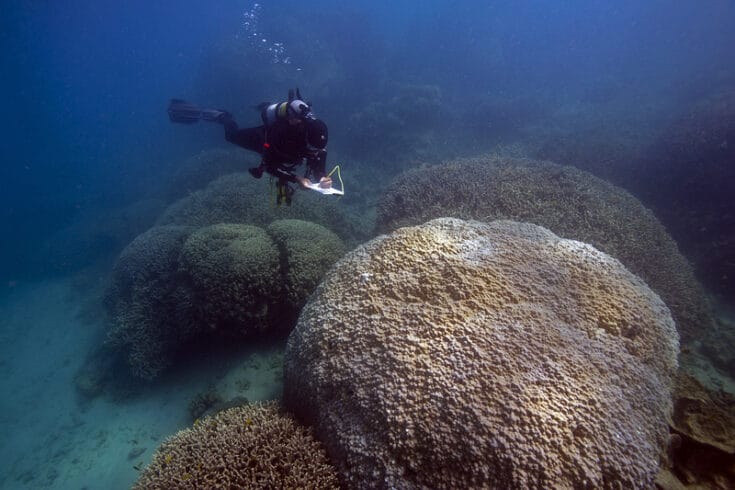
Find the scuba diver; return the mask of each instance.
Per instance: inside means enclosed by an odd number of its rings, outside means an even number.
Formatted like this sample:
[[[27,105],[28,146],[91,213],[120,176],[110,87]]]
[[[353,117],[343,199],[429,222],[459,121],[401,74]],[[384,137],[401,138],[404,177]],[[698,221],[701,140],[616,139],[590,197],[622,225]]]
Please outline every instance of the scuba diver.
[[[325,171],[327,152],[328,131],[325,123],[317,118],[312,111],[310,103],[303,101],[298,89],[289,91],[287,101],[279,103],[263,103],[256,107],[260,111],[263,125],[255,127],[240,129],[230,113],[222,110],[202,109],[195,105],[181,99],[171,99],[168,110],[171,122],[190,124],[202,120],[221,123],[224,127],[226,140],[249,150],[259,153],[262,158],[259,166],[248,169],[252,176],[259,179],[264,171],[277,178],[277,204],[284,202],[290,206],[294,188],[289,184],[297,183],[306,189],[313,185],[310,178],[319,182],[318,187],[324,189],[331,189],[332,181]],[[306,174],[302,177],[295,174],[296,168],[306,162]]]

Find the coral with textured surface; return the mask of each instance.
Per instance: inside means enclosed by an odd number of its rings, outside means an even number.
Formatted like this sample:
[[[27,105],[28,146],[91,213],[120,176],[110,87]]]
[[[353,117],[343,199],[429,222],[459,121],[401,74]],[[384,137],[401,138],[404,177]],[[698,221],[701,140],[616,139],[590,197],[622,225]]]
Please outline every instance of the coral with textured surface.
[[[134,375],[151,380],[169,365],[180,347],[196,338],[215,339],[247,339],[259,334],[288,330],[294,325],[298,312],[325,272],[344,252],[344,244],[337,235],[317,224],[298,220],[277,220],[267,230],[253,225],[222,223],[198,228],[170,225],[153,228],[133,241],[120,255],[107,295],[113,326],[110,336],[112,344],[124,350]],[[88,380],[79,378],[81,386]]]
[[[283,268],[284,273],[283,284],[285,289],[284,298],[288,305],[296,309],[300,309],[321,280],[328,268],[344,254],[345,248],[341,239],[334,233],[320,225],[311,222],[290,219],[275,221],[268,226],[267,231],[281,251],[281,255],[288,266]]]
[[[195,423],[193,427],[179,432],[164,442],[158,449],[150,465],[146,467],[133,487],[138,490],[199,489],[223,488],[234,489],[273,489],[278,488],[337,489],[338,485],[334,468],[330,465],[323,448],[307,429],[298,425],[290,416],[282,412],[277,404],[271,402],[231,408]]]
[[[263,331],[267,328],[269,310],[280,298],[280,257],[278,249],[264,229],[255,226],[236,224],[218,224],[199,229],[191,235],[183,245],[178,266],[189,280],[192,291],[192,309],[196,311],[196,319],[201,329],[220,329],[229,335],[241,335]]]
[[[114,267],[110,286],[106,294],[106,302],[111,315],[113,326],[109,334],[111,344],[126,350],[129,363],[134,373],[141,378],[150,379],[170,364],[170,357],[161,354],[178,342],[178,338],[190,335],[195,327],[192,321],[192,313],[187,291],[181,288],[178,267],[178,259],[181,247],[194,229],[184,226],[163,226],[152,228],[135,239],[122,251]]]
[[[342,238],[347,240],[364,235],[355,229],[335,200],[310,191],[301,191],[294,198],[292,206],[275,206],[275,184],[271,184],[270,191],[267,176],[258,181],[246,173],[237,173],[223,176],[213,181],[205,188],[192,193],[169,206],[158,220],[158,224],[175,224],[201,227],[221,223],[235,223],[265,226],[277,219],[299,219],[311,221],[322,225],[336,233]]]
[[[350,488],[651,488],[668,438],[667,419],[671,411],[670,389],[677,366],[678,336],[668,308],[654,292],[616,260],[586,244],[563,239],[538,226],[507,221],[486,224],[444,218],[377,238],[346,255],[334,266],[309,300],[287,342],[283,399],[287,407],[315,427],[317,437],[324,443],[345,485]]]
[[[676,244],[653,214],[628,192],[578,169],[533,160],[486,157],[461,160],[438,166],[408,172],[396,178],[379,202],[377,226],[379,231],[384,232],[403,226],[419,224],[430,219],[447,216],[484,221],[507,219],[529,222],[546,227],[561,237],[583,241],[616,258],[641,278],[662,297],[672,312],[684,342],[699,336],[713,325],[711,310],[687,260],[680,253]]]

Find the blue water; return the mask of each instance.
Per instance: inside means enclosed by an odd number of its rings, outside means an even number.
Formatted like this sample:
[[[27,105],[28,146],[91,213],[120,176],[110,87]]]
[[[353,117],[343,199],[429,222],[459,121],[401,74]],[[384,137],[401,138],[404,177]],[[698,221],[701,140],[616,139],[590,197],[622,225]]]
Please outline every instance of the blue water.
[[[309,2],[221,0],[217,2],[69,1],[25,1],[5,0],[0,18],[0,92],[3,96],[0,137],[0,294],[3,409],[0,484],[5,488],[125,488],[134,481],[136,459],[126,459],[131,439],[148,436],[146,458],[161,438],[185,425],[186,397],[210,383],[206,376],[179,390],[177,413],[152,436],[155,419],[145,419],[181,379],[135,399],[136,415],[126,422],[125,407],[103,397],[79,409],[72,378],[86,355],[101,343],[107,328],[100,300],[116,256],[135,236],[149,228],[166,204],[194,189],[170,189],[183,160],[204,150],[227,147],[219,127],[202,123],[187,128],[169,123],[165,110],[169,97],[182,97],[232,112],[242,126],[259,124],[255,104],[283,99],[288,89],[298,85],[330,128],[330,163],[341,162],[355,192],[342,201],[351,214],[368,217],[383,185],[405,168],[515,145],[529,148],[527,155],[581,167],[628,189],[651,207],[673,234],[709,292],[728,304],[735,293],[735,207],[728,196],[735,195],[734,140],[715,143],[717,165],[705,167],[686,156],[669,172],[666,131],[701,102],[723,94],[735,98],[735,2],[722,0],[704,2],[638,1],[438,1],[410,2],[314,0]],[[732,109],[712,123],[733,134]],[[659,175],[673,175],[668,191],[655,183]]]

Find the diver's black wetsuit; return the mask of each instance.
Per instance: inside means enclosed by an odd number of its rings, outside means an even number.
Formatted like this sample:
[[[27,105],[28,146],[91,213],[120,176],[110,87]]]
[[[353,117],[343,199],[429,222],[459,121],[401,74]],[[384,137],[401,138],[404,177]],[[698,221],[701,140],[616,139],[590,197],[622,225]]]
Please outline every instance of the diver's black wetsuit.
[[[313,149],[307,142],[306,131],[303,123],[293,123],[286,120],[279,120],[268,127],[264,125],[240,130],[231,115],[227,114],[221,121],[225,129],[225,136],[228,141],[249,150],[262,154],[261,168],[281,180],[295,183],[299,182],[292,171],[306,159],[306,177],[316,181],[325,176],[325,171],[327,151],[323,149]]]

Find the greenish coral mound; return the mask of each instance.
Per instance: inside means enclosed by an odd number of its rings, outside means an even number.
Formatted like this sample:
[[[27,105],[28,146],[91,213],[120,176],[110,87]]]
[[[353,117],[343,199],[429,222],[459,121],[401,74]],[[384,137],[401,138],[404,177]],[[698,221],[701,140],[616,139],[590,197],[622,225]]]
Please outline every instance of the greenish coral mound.
[[[294,325],[300,309],[330,266],[343,255],[345,248],[341,239],[323,226],[305,221],[289,219],[276,221],[265,229],[250,224],[221,223],[198,228],[175,225],[155,227],[137,238],[123,251],[115,267],[107,298],[113,324],[110,335],[113,345],[125,353],[135,376],[151,380],[170,364],[181,347],[199,339],[250,339],[259,334],[287,333]]]
[[[292,219],[274,221],[267,229],[268,233],[273,239],[280,249],[285,262],[284,273],[285,301],[294,308],[301,308],[311,293],[316,287],[326,272],[345,252],[344,242],[333,232],[315,223]]]
[[[194,306],[200,324],[235,334],[246,334],[265,330],[267,326],[269,309],[280,296],[280,273],[279,252],[274,243],[263,229],[255,226],[235,224],[218,224],[199,229],[189,237],[183,246],[179,260],[181,270],[190,280],[194,301]]]
[[[333,231],[346,240],[362,239],[364,234],[360,233],[336,203],[335,199],[311,191],[299,190],[291,206],[275,206],[275,183],[270,183],[268,178],[257,180],[245,173],[237,173],[223,176],[213,181],[205,188],[192,193],[169,206],[158,220],[158,224],[174,224],[201,227],[219,223],[235,223],[265,226],[278,219],[299,219],[315,222]]]
[[[581,170],[548,162],[488,156],[454,161],[443,165],[408,171],[396,178],[381,198],[378,207],[377,230],[384,233],[402,226],[416,225],[437,217],[454,217],[489,222],[500,218],[534,223],[545,227],[562,237],[589,243],[619,260],[630,270],[639,276],[662,297],[672,311],[683,340],[690,342],[713,324],[710,307],[688,261],[680,253],[677,245],[657,218],[636,198],[624,190]]]
[[[289,415],[283,412],[275,402],[232,408],[198,422],[191,428],[181,431],[170,438],[159,447],[151,463],[142,473],[132,488],[136,490],[230,488],[264,489],[287,488],[320,489],[339,489],[336,471],[329,462],[324,449],[307,428],[302,427]]]
[[[188,300],[188,291],[181,287],[181,279],[178,267],[178,257],[183,244],[193,230],[189,227],[179,226],[164,226],[152,228],[134,239],[121,253],[113,270],[111,284],[106,294],[105,300],[112,319],[113,327],[109,334],[111,344],[125,350],[133,372],[140,377],[150,379],[170,364],[170,359],[164,353],[170,350],[183,337],[188,337],[195,328],[192,318],[191,304]]]

